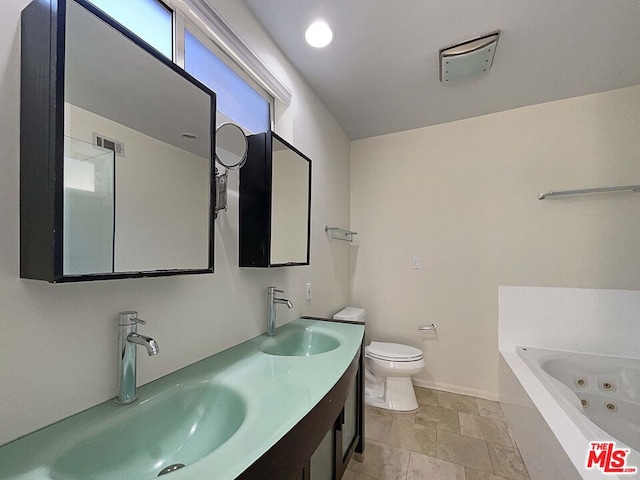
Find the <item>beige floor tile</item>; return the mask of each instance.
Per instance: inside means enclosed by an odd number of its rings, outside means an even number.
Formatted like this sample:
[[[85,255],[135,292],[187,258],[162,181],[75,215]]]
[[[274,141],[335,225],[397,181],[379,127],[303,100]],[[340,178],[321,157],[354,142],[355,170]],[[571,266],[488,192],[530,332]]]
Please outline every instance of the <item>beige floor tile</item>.
[[[377,480],[405,480],[408,468],[410,452],[406,450],[381,443],[372,441],[367,441],[366,446],[364,462],[351,462],[348,467],[358,473],[369,476]]]
[[[342,478],[342,480],[374,480],[373,478],[356,472],[350,469],[346,469],[344,474]]]
[[[495,474],[513,480],[528,480],[529,478],[526,468],[518,451],[516,448],[500,445],[496,445],[489,443],[488,447]]]
[[[365,413],[365,438],[381,442],[386,442],[388,438],[391,427],[393,421],[393,417],[387,416],[383,416],[372,413]]]
[[[391,428],[387,442],[390,445],[421,453],[432,457],[436,457],[436,432],[435,428],[419,424],[401,421],[403,420],[394,419]]]
[[[496,476],[496,475],[483,472],[465,467],[466,480],[509,480],[502,477]]]
[[[505,422],[496,419],[467,414],[459,411],[460,431],[461,434],[486,441],[492,443],[514,447],[509,434]]]
[[[397,418],[403,420],[403,421],[414,422],[415,420],[416,411],[405,412],[401,412],[384,409],[378,407],[374,407],[367,405],[365,407],[365,414],[372,413],[378,415]]]
[[[498,402],[477,398],[476,397],[476,401],[480,416],[482,416],[500,420],[504,421],[506,420],[504,416],[500,405]]]
[[[489,473],[494,473],[486,442],[473,438],[445,431],[437,431],[437,457],[447,461]]]
[[[407,480],[423,480],[427,479],[438,480],[465,480],[465,472],[463,467],[443,460],[420,454],[415,452],[411,452]]]
[[[470,414],[479,415],[478,407],[476,402],[476,398],[468,396],[451,393],[447,392],[439,391],[437,393],[439,407],[446,408]]]
[[[455,433],[460,433],[458,412],[453,410],[434,406],[421,406],[416,413],[415,421],[416,423],[432,427],[440,430],[444,430]]]
[[[420,408],[413,412],[396,412],[366,405],[365,413],[367,444],[364,462],[351,461],[342,480],[490,480],[529,480],[526,468],[515,445],[515,441],[498,402],[424,388],[414,387]]]
[[[419,405],[424,405],[437,406],[437,391],[432,389],[420,387],[414,387],[414,388]]]

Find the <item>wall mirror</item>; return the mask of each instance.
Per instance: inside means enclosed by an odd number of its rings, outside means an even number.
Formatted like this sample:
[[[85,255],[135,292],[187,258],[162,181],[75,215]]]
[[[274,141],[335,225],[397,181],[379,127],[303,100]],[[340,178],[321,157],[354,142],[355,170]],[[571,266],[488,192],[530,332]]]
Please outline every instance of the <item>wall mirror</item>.
[[[310,207],[310,161],[277,137],[273,137],[272,142],[272,176],[271,199],[271,236],[270,255],[272,264],[308,264],[308,244]]]
[[[241,127],[232,123],[222,123],[216,130],[216,149],[215,153],[217,162],[228,169],[237,169],[242,168],[247,158],[248,142],[245,134]]]
[[[311,186],[311,160],[301,152],[272,131],[248,136],[249,148],[247,162],[240,172],[240,267],[270,267],[304,265],[309,265],[310,240]]]
[[[242,168],[246,161],[248,150],[248,142],[245,133],[241,127],[233,123],[222,123],[216,130],[216,147],[215,154],[216,162],[224,168],[223,172],[216,166],[215,171],[216,193],[216,204],[214,218],[217,218],[218,211],[222,210],[226,211],[228,206],[227,197],[227,191],[228,179],[227,170],[236,170]]]
[[[24,254],[20,271],[23,277],[55,281],[68,281],[213,272],[213,227],[214,191],[213,172],[215,109],[215,94],[83,0],[56,0],[50,6],[36,1],[23,12],[23,75],[43,62],[47,63],[49,84],[33,85],[23,80],[22,114],[24,118],[38,118],[37,112],[47,106],[54,115],[54,124],[47,124],[44,118],[23,125],[23,149],[27,139],[45,137],[23,150],[22,163],[25,174],[21,179],[22,196],[27,197],[43,185],[27,174],[40,167],[36,149],[48,149],[47,136],[53,138],[49,168],[55,173],[52,187],[54,210],[49,212],[43,205],[27,204],[21,213],[26,230],[22,232]],[[58,56],[63,56],[65,62],[56,62],[39,43],[52,41]],[[27,219],[39,216],[41,224],[27,227]],[[40,256],[33,250],[39,244],[45,254]],[[55,34],[56,30],[64,32],[64,43]],[[41,14],[50,8],[51,20]],[[50,95],[43,90],[56,85]]]

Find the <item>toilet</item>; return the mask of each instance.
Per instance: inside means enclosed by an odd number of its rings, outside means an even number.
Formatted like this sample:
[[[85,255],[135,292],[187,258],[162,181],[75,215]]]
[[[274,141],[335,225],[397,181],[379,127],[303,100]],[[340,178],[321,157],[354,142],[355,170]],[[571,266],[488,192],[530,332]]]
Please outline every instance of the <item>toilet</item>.
[[[395,411],[410,411],[419,408],[411,378],[425,367],[422,350],[402,344],[372,341],[369,346],[365,347],[365,403],[369,405]],[[365,310],[361,308],[347,307],[334,315],[333,319],[350,322],[364,322]]]

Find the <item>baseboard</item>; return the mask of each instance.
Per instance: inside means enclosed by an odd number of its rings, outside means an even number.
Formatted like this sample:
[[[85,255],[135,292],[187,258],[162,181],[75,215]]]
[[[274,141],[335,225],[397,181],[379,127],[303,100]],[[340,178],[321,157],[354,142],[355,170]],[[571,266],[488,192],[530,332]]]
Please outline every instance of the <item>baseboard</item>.
[[[434,389],[458,394],[471,396],[494,401],[498,401],[498,394],[494,392],[490,392],[466,387],[427,380],[420,379],[414,377],[412,380],[413,384],[419,387]]]

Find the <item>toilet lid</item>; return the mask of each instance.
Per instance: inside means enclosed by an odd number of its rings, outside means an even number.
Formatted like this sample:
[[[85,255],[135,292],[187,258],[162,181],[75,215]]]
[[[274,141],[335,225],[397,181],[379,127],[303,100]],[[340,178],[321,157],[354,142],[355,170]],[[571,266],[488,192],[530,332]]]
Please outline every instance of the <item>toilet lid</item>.
[[[393,343],[379,342],[372,342],[367,348],[367,353],[370,357],[382,360],[391,361],[416,361],[423,358],[423,353],[420,349],[405,345]]]

